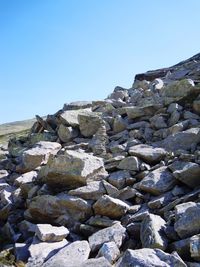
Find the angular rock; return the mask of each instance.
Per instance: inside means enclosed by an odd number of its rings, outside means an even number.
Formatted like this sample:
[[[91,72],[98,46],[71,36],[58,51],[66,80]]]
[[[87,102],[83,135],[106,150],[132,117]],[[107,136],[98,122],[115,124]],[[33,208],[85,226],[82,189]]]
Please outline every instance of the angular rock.
[[[98,257],[102,256],[106,258],[110,263],[112,263],[118,259],[120,255],[120,251],[115,242],[111,241],[112,242],[104,243],[103,245],[100,249],[98,253]]]
[[[89,237],[89,242],[91,250],[92,251],[96,251],[105,243],[109,242],[114,241],[118,247],[119,248],[120,248],[125,237],[126,229],[118,222],[119,223],[115,223],[113,226],[100,230]]]
[[[78,136],[78,130],[76,129],[71,128],[73,127],[67,127],[62,124],[59,127],[57,132],[59,137],[62,142],[68,142],[74,138]]]
[[[91,206],[87,201],[77,197],[68,195],[63,193],[60,194],[56,196],[46,195],[38,196],[32,199],[25,214],[27,218],[39,222],[47,223],[50,222],[55,222],[59,217],[63,215],[68,216],[68,221],[65,223],[70,225],[74,223],[74,219],[76,221],[81,221],[86,219],[90,214],[91,216]]]
[[[53,142],[42,141],[38,143],[37,143],[33,146],[34,147],[23,152],[22,157],[22,171],[25,172],[33,170],[42,164],[43,164],[47,162],[50,155],[55,155],[61,149],[61,145],[59,143]]]
[[[69,230],[66,227],[62,226],[59,227],[53,226],[49,224],[37,224],[36,227],[36,231],[35,233],[38,238],[42,241],[47,242],[45,241],[56,242],[61,241],[69,234]]]
[[[36,180],[36,179],[38,175],[36,171],[32,171],[25,173],[20,176],[19,177],[15,179],[14,183],[16,186],[20,186],[22,184],[30,183]]]
[[[104,174],[105,177],[106,173],[104,168],[103,159],[93,156],[82,151],[78,151],[66,150],[64,153],[50,158],[46,166],[45,166],[40,170],[39,177],[46,183],[50,185],[63,186],[67,186],[71,188],[75,188],[79,186],[85,185],[89,181],[100,180]]]
[[[144,144],[140,144],[129,148],[129,154],[132,156],[136,156],[140,158],[148,163],[154,163],[158,162],[164,158],[166,156],[167,152],[165,149],[161,148],[155,148],[151,146]]]
[[[166,227],[166,223],[160,216],[152,214],[148,214],[142,222],[140,232],[140,236],[143,248],[158,248],[164,250],[162,251],[166,250],[168,244],[168,240],[167,239],[164,231]]]
[[[153,105],[149,105],[141,107],[136,106],[126,107],[126,111],[129,119],[133,119],[145,116],[150,116],[154,115],[156,111],[158,108],[157,106]]]
[[[125,158],[119,163],[118,168],[120,169],[134,171],[139,171],[140,167],[140,162],[137,157],[131,156]]]
[[[77,266],[78,265],[74,266],[72,267],[98,267],[96,266],[103,267],[112,267],[112,266],[109,262],[105,257],[102,257],[98,258],[91,258],[82,263],[81,265]]]
[[[187,203],[180,204],[175,207],[175,221],[174,228],[178,235],[182,238],[186,238],[199,233],[200,225],[200,203],[191,202],[187,202]]]
[[[127,124],[123,118],[119,115],[118,114],[114,120],[113,127],[113,128],[114,133],[117,133],[122,131],[126,129],[127,125]]]
[[[187,150],[191,149],[191,146],[198,144],[200,141],[200,129],[198,128],[192,128],[185,131],[176,133],[168,136],[167,138],[159,142],[153,143],[152,145],[156,147],[161,147],[169,151],[175,152],[180,149]]]
[[[80,131],[83,136],[88,137],[93,136],[98,130],[101,125],[101,117],[97,114],[92,112],[88,112],[88,113],[78,115],[78,119]]]
[[[126,182],[131,176],[129,172],[124,170],[122,170],[120,171],[113,172],[109,175],[108,179],[109,183],[110,183],[119,189],[123,188],[126,184]]]
[[[102,195],[106,194],[106,190],[102,181],[93,181],[95,182],[90,182],[85,186],[77,188],[78,189],[71,190],[67,193],[70,195],[72,195],[80,197],[84,199],[98,200]]]
[[[127,211],[129,209],[129,205],[128,205],[124,202],[118,199],[105,195],[103,196],[97,200],[93,207],[95,214],[103,215],[113,219],[122,217]]]
[[[82,263],[88,259],[90,251],[90,249],[89,245],[87,241],[76,241],[72,243],[59,250],[57,253],[43,264],[42,267],[53,267],[57,266],[62,267],[68,266],[66,267],[76,267],[81,266]]]
[[[160,266],[166,267],[170,267],[174,266],[181,267],[187,267],[187,266],[181,259],[177,254],[170,254],[166,253],[159,249],[142,248],[144,249],[140,249],[134,250],[128,249],[116,264],[116,267],[130,267],[134,266],[141,267],[162,267]]]
[[[189,187],[194,188],[200,185],[200,168],[199,164],[193,163],[193,162],[175,161],[168,167],[173,171],[173,175],[179,180],[183,183],[189,186]]]
[[[172,174],[171,174],[167,168],[168,167],[161,167],[151,172],[146,176],[145,176],[139,184],[139,188],[146,192],[148,192],[154,195],[159,195],[173,188],[173,187],[176,183],[176,181]]]
[[[63,124],[67,126],[77,127],[79,126],[78,117],[79,114],[84,114],[88,112],[89,111],[91,111],[91,109],[80,109],[78,110],[67,110],[63,112],[59,115],[59,119],[61,122]]]
[[[29,267],[36,267],[40,266],[51,257],[57,253],[61,248],[65,247],[68,243],[67,239],[66,241],[65,239],[59,242],[42,242],[40,241],[35,237],[32,243],[29,248],[30,258],[29,256],[28,262],[26,266]]]

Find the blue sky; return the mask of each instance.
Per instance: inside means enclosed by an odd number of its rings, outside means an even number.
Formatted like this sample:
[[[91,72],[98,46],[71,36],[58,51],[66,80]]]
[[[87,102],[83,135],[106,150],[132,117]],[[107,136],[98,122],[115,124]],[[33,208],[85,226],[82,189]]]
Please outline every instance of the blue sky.
[[[172,65],[199,52],[200,36],[200,0],[194,0],[78,0],[0,0],[0,123],[32,118],[36,114],[42,115],[53,114],[62,107],[64,103],[80,100],[91,100],[104,99],[118,85],[129,89],[133,82],[135,74],[149,70]]]

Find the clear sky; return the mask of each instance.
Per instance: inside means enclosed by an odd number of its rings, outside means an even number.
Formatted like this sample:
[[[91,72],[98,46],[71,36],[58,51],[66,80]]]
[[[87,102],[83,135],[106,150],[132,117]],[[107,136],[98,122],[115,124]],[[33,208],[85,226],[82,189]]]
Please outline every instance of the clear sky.
[[[200,52],[200,0],[194,0],[52,0],[0,0],[0,123],[33,118],[35,114],[43,115],[52,114],[61,108],[64,103],[80,100],[91,100],[104,99],[118,85],[129,89],[133,82],[135,74],[152,69],[169,66]]]

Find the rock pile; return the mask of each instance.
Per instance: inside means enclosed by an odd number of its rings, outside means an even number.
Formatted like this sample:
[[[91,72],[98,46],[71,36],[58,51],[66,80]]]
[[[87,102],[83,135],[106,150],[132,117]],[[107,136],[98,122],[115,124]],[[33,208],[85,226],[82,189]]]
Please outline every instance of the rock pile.
[[[128,90],[117,86],[113,93],[104,101],[78,102],[64,105],[63,109],[52,115],[48,115],[45,120],[38,116],[29,136],[19,139],[13,139],[9,141],[8,151],[0,161],[0,198],[1,250],[12,250],[17,260],[25,262],[27,267],[62,267],[94,267],[163,266],[189,267],[200,266],[200,96],[200,84],[198,79],[200,66],[200,54],[169,69],[137,75],[132,87]]]

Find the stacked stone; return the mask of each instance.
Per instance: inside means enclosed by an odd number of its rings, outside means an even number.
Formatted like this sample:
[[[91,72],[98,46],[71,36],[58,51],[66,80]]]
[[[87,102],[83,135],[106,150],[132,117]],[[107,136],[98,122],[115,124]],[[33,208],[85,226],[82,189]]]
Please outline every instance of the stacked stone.
[[[4,240],[1,245],[1,250],[12,249],[17,261],[21,260],[29,266],[64,266],[72,267],[99,266],[113,266],[117,267],[130,266],[200,266],[200,205],[199,201],[200,191],[200,106],[198,105],[200,97],[200,86],[197,79],[192,80],[187,78],[187,67],[192,65],[187,61],[173,69],[171,74],[162,72],[162,77],[155,77],[154,71],[150,80],[136,79],[131,89],[116,87],[111,95],[103,101],[79,102],[64,105],[63,109],[52,115],[48,115],[45,120],[38,116],[30,135],[25,138],[10,140],[7,154],[0,160],[0,211],[1,233]],[[183,79],[180,79],[180,73],[185,73]]]

